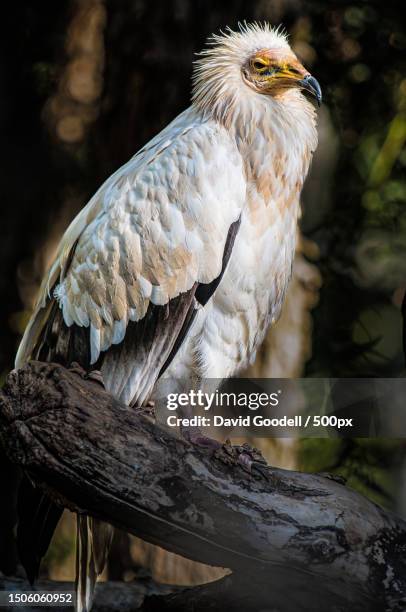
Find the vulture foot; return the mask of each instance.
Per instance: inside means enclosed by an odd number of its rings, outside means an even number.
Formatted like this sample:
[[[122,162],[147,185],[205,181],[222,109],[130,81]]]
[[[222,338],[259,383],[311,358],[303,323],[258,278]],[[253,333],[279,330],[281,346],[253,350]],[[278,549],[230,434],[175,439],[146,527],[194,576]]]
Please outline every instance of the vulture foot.
[[[239,467],[248,473],[269,480],[268,465],[260,450],[245,443],[242,445],[232,445],[228,439],[223,443],[204,435],[197,427],[187,428],[182,429],[182,434],[184,438],[192,444],[206,450],[212,451],[214,458],[220,460],[226,465]]]
[[[84,368],[77,362],[72,362],[69,368],[69,370],[77,374],[82,378],[87,380],[88,379],[93,380],[99,384],[105,389],[105,387],[102,374],[100,370],[93,370],[89,371]]]
[[[256,475],[268,479],[268,465],[260,450],[254,447],[250,447],[246,442],[242,445],[232,445],[230,441],[226,440],[215,453],[215,457],[227,465],[233,465],[241,467],[245,471],[251,474]]]

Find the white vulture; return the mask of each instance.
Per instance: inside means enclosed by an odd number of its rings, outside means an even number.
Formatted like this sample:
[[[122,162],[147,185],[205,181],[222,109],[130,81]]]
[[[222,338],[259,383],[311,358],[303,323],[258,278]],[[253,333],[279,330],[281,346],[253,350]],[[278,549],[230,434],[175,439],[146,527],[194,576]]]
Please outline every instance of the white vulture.
[[[15,363],[18,368],[31,359],[55,361],[68,365],[75,361],[87,371],[100,371],[107,390],[129,405],[142,405],[153,396],[154,387],[160,377],[186,378],[192,373],[197,377],[223,379],[235,374],[252,362],[268,328],[279,315],[291,273],[295,247],[300,194],[317,141],[316,112],[305,91],[321,102],[319,82],[304,68],[290,48],[285,35],[267,25],[252,24],[214,36],[195,64],[192,104],[118,170],[102,186],[69,226],[41,289],[39,299],[21,343]],[[34,579],[61,512],[27,477],[22,486],[18,535],[21,558],[30,579]],[[94,582],[104,567],[112,530],[91,518],[78,517],[77,604],[78,610],[90,610]]]

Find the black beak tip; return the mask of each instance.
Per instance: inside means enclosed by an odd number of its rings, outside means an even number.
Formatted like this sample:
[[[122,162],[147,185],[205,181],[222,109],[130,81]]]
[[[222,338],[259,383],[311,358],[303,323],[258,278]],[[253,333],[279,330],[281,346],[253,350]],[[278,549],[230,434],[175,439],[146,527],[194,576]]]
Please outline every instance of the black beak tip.
[[[318,107],[320,107],[322,102],[322,94],[320,85],[317,80],[312,75],[307,75],[300,83],[304,90],[305,90],[312,94],[316,99]]]

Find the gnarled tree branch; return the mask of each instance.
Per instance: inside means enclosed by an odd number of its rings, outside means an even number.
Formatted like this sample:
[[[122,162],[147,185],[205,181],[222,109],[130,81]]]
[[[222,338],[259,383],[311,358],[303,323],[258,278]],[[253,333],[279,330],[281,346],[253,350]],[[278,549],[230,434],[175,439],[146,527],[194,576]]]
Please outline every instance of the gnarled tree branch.
[[[197,561],[232,568],[233,576],[221,588],[221,606],[258,610],[265,606],[277,610],[402,610],[406,608],[406,523],[375,505],[354,491],[332,480],[320,476],[268,468],[265,477],[249,475],[239,467],[227,464],[226,455],[214,458],[173,435],[145,415],[136,413],[110,396],[97,382],[85,379],[59,365],[32,362],[23,368],[10,374],[0,398],[0,431],[4,447],[10,459],[21,466],[63,506],[98,517],[153,543]],[[196,597],[192,605],[199,609]]]

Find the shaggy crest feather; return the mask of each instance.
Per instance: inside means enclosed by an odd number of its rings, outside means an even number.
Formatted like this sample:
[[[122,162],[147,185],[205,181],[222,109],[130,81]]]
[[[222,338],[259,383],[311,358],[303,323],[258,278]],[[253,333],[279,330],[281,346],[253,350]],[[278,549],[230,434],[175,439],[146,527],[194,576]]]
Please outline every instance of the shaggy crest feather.
[[[287,35],[281,26],[275,28],[266,22],[262,24],[255,22],[249,24],[245,22],[239,24],[240,31],[233,31],[230,27],[218,34],[212,34],[207,41],[207,48],[197,54],[200,58],[194,62],[192,103],[204,114],[210,114],[221,122],[226,124],[236,104],[247,91],[241,78],[241,68],[248,59],[256,52],[262,49],[289,50]]]

